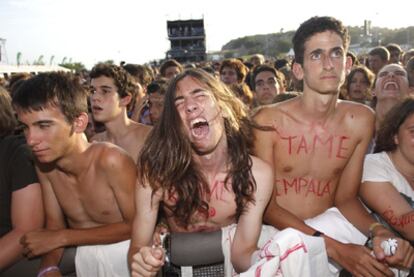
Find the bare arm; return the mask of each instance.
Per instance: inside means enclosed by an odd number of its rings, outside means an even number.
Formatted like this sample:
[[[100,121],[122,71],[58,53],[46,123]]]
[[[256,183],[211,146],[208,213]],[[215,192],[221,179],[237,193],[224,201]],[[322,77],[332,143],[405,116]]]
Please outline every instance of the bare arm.
[[[257,158],[254,158],[253,165],[253,175],[256,181],[257,185],[255,196],[255,203],[250,203],[247,205],[245,213],[240,216],[233,242],[231,246],[231,260],[234,267],[237,272],[242,272],[247,270],[251,265],[251,257],[253,252],[257,250],[257,243],[260,235],[262,224],[262,219],[264,211],[270,199],[273,188],[273,173],[270,166]]]
[[[357,110],[362,113],[358,117],[359,120],[352,123],[353,130],[358,136],[359,141],[353,153],[343,171],[339,181],[335,197],[335,204],[348,220],[353,224],[363,233],[368,237],[369,231],[369,226],[376,221],[372,218],[368,213],[359,200],[358,197],[359,188],[362,176],[363,163],[366,152],[374,131],[374,117],[372,113],[367,110]]]
[[[27,232],[37,229],[42,228],[44,223],[44,215],[41,192],[41,188],[39,183],[33,183],[12,193],[11,206],[11,217],[13,229],[4,236],[0,238],[0,268],[4,268],[18,261],[22,256],[23,247],[20,243],[21,237]]]
[[[130,264],[132,276],[140,276],[146,274],[155,274],[161,267],[164,261],[158,255],[154,257],[151,247],[153,234],[156,224],[157,217],[161,199],[162,193],[159,191],[152,197],[153,190],[149,185],[145,186],[137,183],[135,190],[135,215],[132,227],[132,237],[130,247],[128,253],[128,264]]]
[[[396,238],[398,243],[397,252],[392,256],[384,258],[388,263],[397,267],[410,268],[414,265],[414,249],[410,243],[414,238],[414,210],[401,195],[391,183],[387,182],[371,182],[367,181],[362,183],[360,190],[360,195],[368,206],[379,214],[384,219],[407,240]],[[394,235],[389,233],[384,232],[382,236],[374,237],[374,247],[379,247],[375,245],[390,237],[394,237]]]
[[[376,221],[369,214],[362,204],[358,197],[359,189],[362,175],[363,163],[366,152],[373,135],[375,118],[372,111],[360,108],[353,111],[354,115],[351,122],[348,123],[358,140],[357,144],[342,173],[338,184],[334,203],[347,219],[358,229],[367,236],[369,235],[369,227]],[[392,272],[381,263],[372,260],[366,248],[359,245],[359,249],[355,248],[353,257],[359,257],[354,263],[350,263],[348,258],[351,246],[341,245],[337,242],[332,240],[325,240],[326,242],[329,256],[339,263],[350,268],[351,273],[355,274],[359,272],[381,272],[388,276],[392,276]],[[386,256],[380,246],[381,241],[374,239],[374,252],[377,259],[381,260]],[[383,227],[378,227],[373,230],[373,235],[380,237],[384,236],[389,238],[393,234]],[[363,265],[359,270],[358,264]]]
[[[400,233],[405,238],[411,241],[414,241],[414,210],[401,195],[391,183],[387,182],[371,182],[367,181],[362,183],[360,190],[360,195],[365,203],[374,211],[387,221],[387,223]]]
[[[43,204],[46,218],[46,229],[54,232],[62,229],[66,228],[66,225],[63,213],[52,188],[50,183],[45,175],[38,170],[37,171],[38,175],[40,183],[41,183],[42,191]],[[48,237],[43,237],[37,238],[37,235],[32,235],[40,232],[30,232],[22,237],[21,242],[24,248],[25,248],[24,253],[29,257],[37,256],[39,254],[32,252],[36,250],[37,245],[46,245],[45,241],[47,241]],[[45,254],[42,258],[40,269],[45,268],[49,266],[56,266],[59,262],[62,256],[63,252],[63,248],[55,248],[51,251],[44,252]],[[45,231],[39,231],[42,233]]]
[[[58,249],[68,246],[77,245],[105,244],[118,242],[130,238],[130,228],[134,213],[133,190],[136,180],[136,168],[134,162],[126,153],[115,151],[110,151],[100,158],[101,168],[96,168],[101,172],[105,173],[109,184],[112,189],[120,211],[122,215],[122,219],[118,222],[103,225],[98,227],[81,229],[67,229],[64,223],[64,217],[51,185],[48,183],[44,185],[45,196],[47,216],[47,230],[39,232],[33,232],[25,236],[27,241],[30,245],[30,256],[37,256]],[[55,258],[53,262],[59,262]]]

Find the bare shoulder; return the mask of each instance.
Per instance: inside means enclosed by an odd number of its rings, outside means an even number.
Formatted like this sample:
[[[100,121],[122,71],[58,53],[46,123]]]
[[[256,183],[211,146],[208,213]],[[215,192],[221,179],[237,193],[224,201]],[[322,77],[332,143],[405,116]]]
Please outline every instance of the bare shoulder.
[[[255,156],[251,156],[252,160],[252,171],[253,175],[258,183],[265,185],[272,189],[273,185],[273,170],[270,164]]]
[[[366,105],[359,103],[345,100],[341,100],[339,101],[338,102],[338,107],[344,109],[348,111],[360,113],[362,115],[374,115],[374,113],[373,109]]]
[[[129,156],[127,152],[118,146],[114,144],[107,142],[97,142],[90,145],[89,150],[91,157],[96,160],[100,168],[104,169],[124,168],[131,165],[135,166],[133,159]]]
[[[138,134],[142,135],[147,136],[152,129],[152,126],[147,125],[133,121],[133,123],[131,124],[133,132],[137,134]]]
[[[344,119],[348,121],[352,121],[351,125],[352,124],[361,125],[368,124],[374,124],[375,118],[375,113],[371,108],[366,105],[354,102],[342,100],[338,102],[338,106],[337,106],[339,113],[340,111],[341,116],[344,116]],[[356,127],[355,125],[353,126]]]
[[[257,124],[266,125],[270,124],[279,118],[296,110],[298,105],[297,105],[299,96],[295,98],[269,105],[262,106],[255,109],[252,113],[252,117]]]
[[[272,169],[271,165],[256,156],[250,155],[250,156],[252,160],[252,167],[253,171],[260,170],[258,171],[263,171],[266,173],[271,173]]]

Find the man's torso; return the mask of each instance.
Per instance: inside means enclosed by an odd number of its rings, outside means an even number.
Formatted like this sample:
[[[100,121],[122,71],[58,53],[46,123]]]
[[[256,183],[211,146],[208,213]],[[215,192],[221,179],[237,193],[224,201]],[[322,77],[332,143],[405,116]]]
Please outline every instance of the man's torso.
[[[333,206],[338,183],[342,173],[360,140],[360,135],[353,127],[350,119],[355,115],[347,111],[347,104],[338,104],[335,113],[323,122],[307,117],[301,116],[298,101],[290,101],[285,105],[273,106],[266,114],[272,118],[268,120],[276,130],[272,131],[273,149],[273,159],[275,179],[275,191],[279,205],[291,212],[300,218],[304,219],[313,217]]]
[[[192,215],[189,226],[186,228],[180,225],[176,219],[172,215],[172,211],[171,207],[177,202],[177,193],[165,193],[163,201],[164,205],[164,211],[171,231],[178,232],[214,231],[236,222],[236,207],[235,196],[230,183],[226,187],[224,183],[224,176],[221,176],[210,184],[210,198],[208,202],[209,207],[207,214],[201,212],[197,212]]]
[[[106,144],[92,144],[83,156],[85,160],[79,162],[85,162],[85,170],[78,176],[70,175],[56,168],[44,174],[50,182],[58,202],[63,212],[67,218],[70,228],[89,228],[111,223],[122,221],[122,215],[115,197],[114,192],[109,183],[104,169],[99,162],[101,159],[105,159],[104,150]]]

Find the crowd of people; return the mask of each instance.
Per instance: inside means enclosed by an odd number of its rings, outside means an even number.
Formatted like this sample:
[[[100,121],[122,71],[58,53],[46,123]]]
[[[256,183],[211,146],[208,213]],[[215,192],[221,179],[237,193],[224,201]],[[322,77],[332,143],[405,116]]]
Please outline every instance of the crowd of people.
[[[330,17],[312,17],[300,25],[292,39],[295,59],[275,59],[258,54],[245,58],[231,58],[220,61],[181,64],[175,60],[167,60],[159,67],[143,65],[98,63],[88,72],[69,73],[57,72],[17,75],[1,83],[0,98],[0,277],[11,276],[154,276],[165,273],[174,259],[164,245],[165,234],[184,234],[180,247],[196,250],[195,254],[181,254],[186,259],[211,261],[206,253],[219,252],[225,269],[216,276],[396,276],[414,276],[414,69],[414,48],[405,52],[396,43],[375,47],[366,56],[357,56],[349,51],[350,38],[347,28],[337,19]],[[219,250],[203,249],[207,245],[218,245]]]

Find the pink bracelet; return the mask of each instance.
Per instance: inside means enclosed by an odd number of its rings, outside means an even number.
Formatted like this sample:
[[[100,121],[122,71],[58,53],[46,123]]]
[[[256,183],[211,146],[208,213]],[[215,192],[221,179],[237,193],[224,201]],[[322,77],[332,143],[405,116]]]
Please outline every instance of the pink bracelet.
[[[46,268],[45,268],[38,273],[37,277],[42,277],[47,273],[53,271],[59,271],[59,268],[56,266],[50,266]]]

